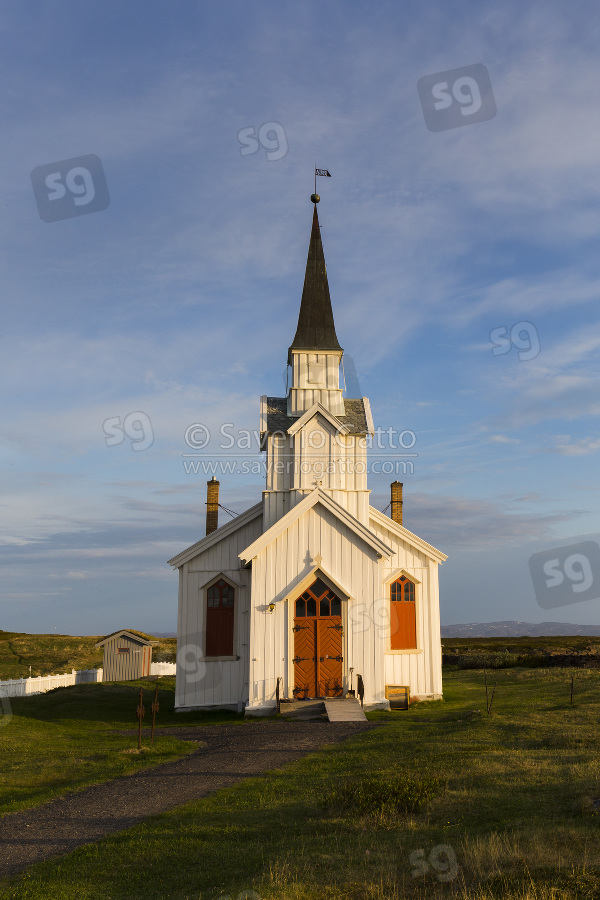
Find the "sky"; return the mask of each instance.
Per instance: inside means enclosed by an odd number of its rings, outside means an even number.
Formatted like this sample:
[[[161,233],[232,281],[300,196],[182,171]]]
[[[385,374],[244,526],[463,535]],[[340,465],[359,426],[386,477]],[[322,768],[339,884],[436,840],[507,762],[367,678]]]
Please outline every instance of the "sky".
[[[381,438],[369,479],[372,505],[385,509],[392,479],[404,482],[404,525],[449,556],[440,570],[441,624],[511,620],[600,624],[600,163],[600,10],[581,2],[460,2],[456,0],[298,3],[90,0],[84,3],[0,3],[2,109],[0,386],[2,391],[0,535],[1,590],[0,629],[101,635],[127,626],[154,633],[177,630],[177,575],[166,561],[205,534],[206,471],[185,470],[204,433],[203,465],[220,464],[246,440],[247,471],[219,472],[221,504],[238,513],[259,502],[264,482],[256,440],[244,437],[259,428],[259,396],[284,394],[287,349],[295,333],[310,233],[315,164],[333,176],[318,179],[319,216],[337,333],[344,351],[348,396],[368,396]]]

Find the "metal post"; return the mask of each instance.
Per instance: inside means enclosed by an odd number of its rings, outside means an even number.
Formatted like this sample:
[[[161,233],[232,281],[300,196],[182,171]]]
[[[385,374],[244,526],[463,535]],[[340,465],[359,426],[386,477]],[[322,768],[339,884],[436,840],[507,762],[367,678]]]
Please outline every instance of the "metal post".
[[[571,677],[570,694],[570,703],[572,707],[574,704],[573,698],[574,684],[574,677],[572,673]]]
[[[151,743],[153,743],[155,723],[156,714],[159,710],[158,691],[158,685],[156,685],[155,691],[155,695],[154,700],[151,707],[152,713],[152,722],[151,739]]]
[[[145,714],[145,709],[143,705],[143,688],[140,688],[140,692],[139,703],[137,707],[137,716],[139,721],[138,736],[138,749],[141,749],[141,740],[142,720]]]

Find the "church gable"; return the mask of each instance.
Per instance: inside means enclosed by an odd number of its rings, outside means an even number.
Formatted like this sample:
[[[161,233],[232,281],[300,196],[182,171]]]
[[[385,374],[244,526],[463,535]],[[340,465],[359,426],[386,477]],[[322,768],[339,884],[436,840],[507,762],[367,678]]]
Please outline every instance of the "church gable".
[[[352,535],[359,541],[369,546],[379,557],[390,557],[392,549],[359,521],[338,504],[326,493],[317,487],[291,510],[274,524],[255,541],[239,554],[243,561],[248,562],[258,555],[278,538],[291,528],[311,510],[318,505],[322,507],[332,515],[329,525],[329,529],[339,530],[340,526],[345,526]],[[319,534],[319,540],[323,539],[325,535]]]
[[[339,434],[343,435],[347,434],[349,429],[341,421],[341,420],[328,411],[320,402],[316,402],[302,415],[294,421],[288,430],[289,435],[294,435],[301,431],[305,431],[315,422],[331,434]]]

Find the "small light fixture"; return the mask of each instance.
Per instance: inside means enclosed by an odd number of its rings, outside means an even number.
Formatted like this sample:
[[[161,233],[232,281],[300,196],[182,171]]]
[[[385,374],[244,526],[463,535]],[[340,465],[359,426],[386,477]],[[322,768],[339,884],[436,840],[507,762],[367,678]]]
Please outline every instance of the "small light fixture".
[[[275,605],[272,601],[269,605],[269,612],[273,612],[275,608]]]

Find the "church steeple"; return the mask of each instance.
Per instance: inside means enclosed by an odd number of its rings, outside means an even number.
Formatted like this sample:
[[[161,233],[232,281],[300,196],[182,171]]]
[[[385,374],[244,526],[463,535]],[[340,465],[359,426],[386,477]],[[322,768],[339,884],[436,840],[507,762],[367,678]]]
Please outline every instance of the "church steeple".
[[[291,386],[288,397],[288,415],[300,416],[316,402],[320,402],[335,415],[344,415],[343,393],[339,385],[339,367],[343,352],[336,335],[317,211],[318,194],[313,194],[311,198],[314,204],[313,219],[300,309],[295,337],[288,351],[288,363],[292,368]]]
[[[312,228],[306,267],[306,271],[296,334],[288,352],[288,361],[291,365],[292,351],[342,351],[336,335],[317,211],[317,206],[315,201]]]

